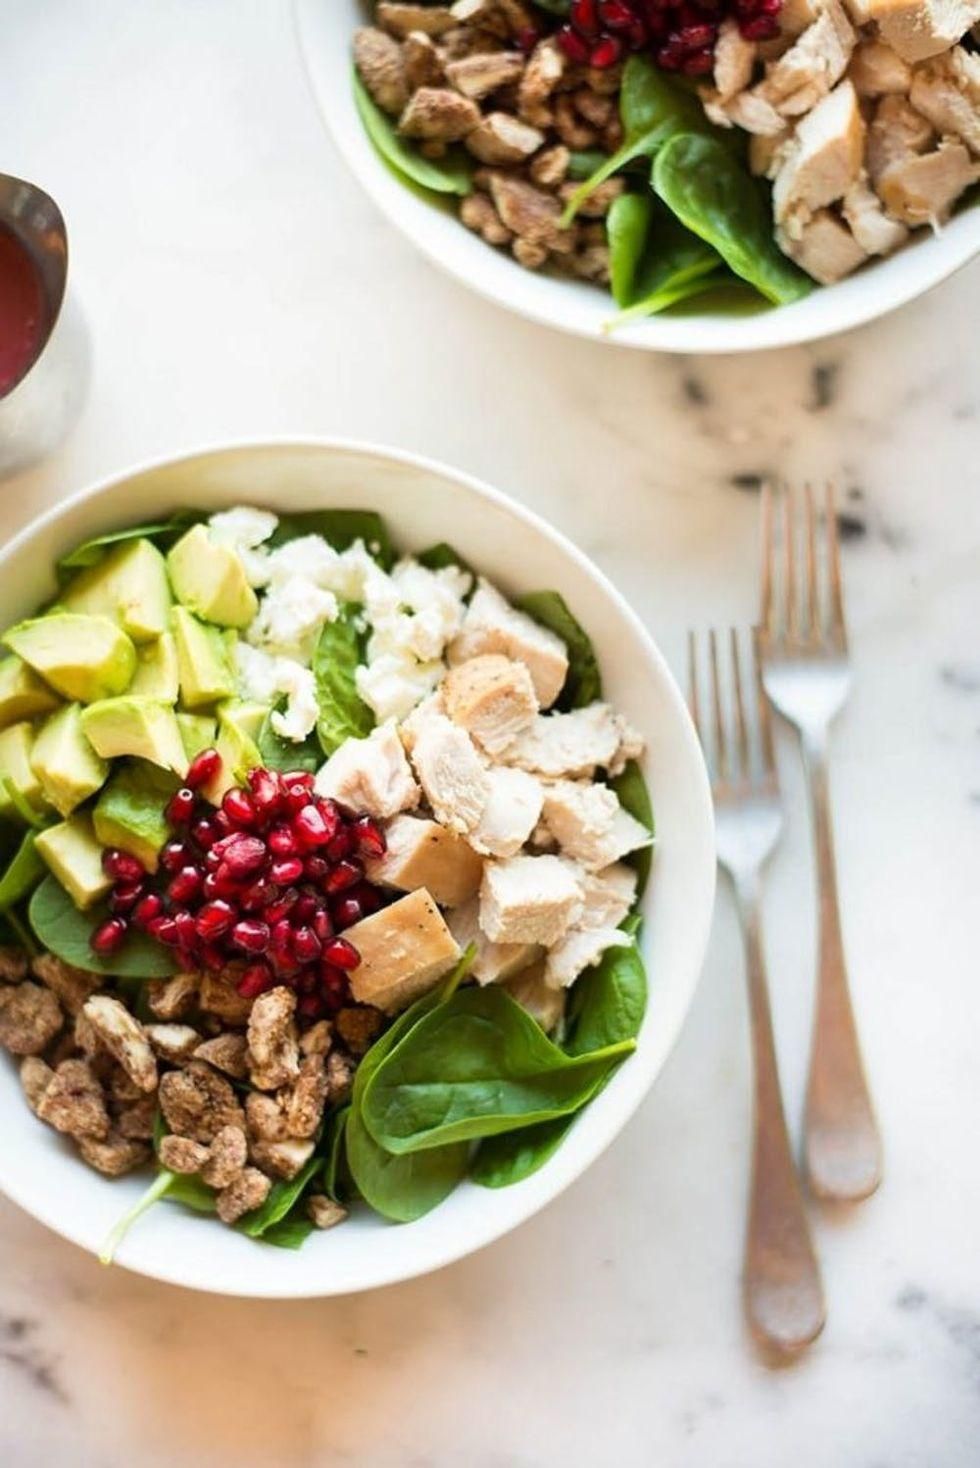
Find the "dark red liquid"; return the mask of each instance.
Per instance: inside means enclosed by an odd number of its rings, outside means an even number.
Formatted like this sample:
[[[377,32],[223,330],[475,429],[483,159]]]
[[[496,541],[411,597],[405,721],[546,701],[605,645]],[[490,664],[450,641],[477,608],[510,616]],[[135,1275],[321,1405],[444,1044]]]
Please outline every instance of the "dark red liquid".
[[[0,398],[7,394],[23,375],[37,353],[44,328],[44,303],[40,280],[28,253],[14,234],[0,225]]]

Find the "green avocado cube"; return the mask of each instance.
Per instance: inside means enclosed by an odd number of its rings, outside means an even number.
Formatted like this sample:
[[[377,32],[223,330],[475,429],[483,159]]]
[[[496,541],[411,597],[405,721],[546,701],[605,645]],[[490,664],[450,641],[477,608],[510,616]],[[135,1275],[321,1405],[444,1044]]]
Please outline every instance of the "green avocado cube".
[[[241,728],[237,723],[222,710],[219,714],[215,746],[222,760],[220,770],[202,789],[202,794],[215,805],[219,805],[226,791],[244,782],[248,771],[262,765],[262,757],[256,744]]]
[[[102,786],[109,773],[108,764],[100,757],[84,733],[82,708],[78,703],[64,706],[46,720],[37,733],[31,756],[32,768],[39,779],[48,800],[63,817],[67,816],[79,805]]]
[[[172,598],[164,559],[159,550],[147,539],[140,538],[122,543],[111,549],[101,561],[80,573],[61,592],[58,602],[69,611],[107,616],[115,620],[135,642],[157,639],[167,629]]]
[[[39,673],[44,680],[68,699],[87,703],[123,692],[132,680],[136,665],[136,653],[133,641],[111,620],[106,616],[76,614],[58,611],[25,621],[10,629],[2,638],[3,643]]]
[[[179,669],[175,639],[171,632],[165,632],[159,638],[138,648],[138,657],[136,671],[128,690],[129,694],[158,699],[171,704],[176,704],[179,694]]]
[[[0,729],[22,720],[27,720],[52,711],[58,706],[59,699],[48,685],[18,657],[12,655],[0,659]]]
[[[126,695],[93,703],[81,714],[81,725],[87,739],[98,754],[107,759],[127,756],[142,759],[183,776],[187,768],[187,758],[173,706],[158,700]]]
[[[95,835],[91,818],[87,813],[77,813],[68,819],[39,833],[35,840],[35,848],[56,878],[67,891],[78,908],[85,910],[104,897],[112,885],[102,868],[102,848]]]
[[[34,730],[28,722],[20,722],[0,731],[0,817],[8,820],[25,821],[27,810],[32,809],[40,813],[48,806],[38,774],[32,769],[31,758],[34,745]]]
[[[258,608],[257,596],[248,583],[242,562],[232,549],[213,542],[205,525],[197,524],[172,547],[167,557],[167,567],[174,592],[179,602],[207,621],[234,628],[244,628],[254,619]]]
[[[236,725],[241,732],[251,741],[257,741],[270,709],[268,705],[255,701],[232,699],[221,704],[218,709],[218,717]]]
[[[192,760],[204,750],[214,747],[216,738],[216,721],[212,716],[178,712],[176,716],[188,761]]]
[[[101,792],[93,812],[93,823],[96,836],[103,847],[117,847],[135,856],[149,872],[157,872],[159,853],[171,834],[164,812],[166,805],[176,786],[176,781],[168,777],[153,765],[135,762],[121,767]]]
[[[180,702],[189,711],[211,706],[235,694],[237,685],[228,640],[218,628],[206,624],[178,605],[172,612],[172,627],[176,645],[179,670]]]

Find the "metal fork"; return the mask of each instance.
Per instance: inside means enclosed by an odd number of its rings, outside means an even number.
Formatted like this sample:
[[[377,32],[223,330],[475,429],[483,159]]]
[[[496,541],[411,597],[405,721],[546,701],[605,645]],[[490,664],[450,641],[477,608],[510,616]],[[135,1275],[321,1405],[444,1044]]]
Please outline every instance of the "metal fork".
[[[780,516],[770,487],[763,489],[762,514],[763,555],[761,637],[764,688],[775,707],[799,732],[811,799],[819,900],[819,943],[816,1004],[806,1102],[804,1154],[809,1185],[817,1197],[850,1202],[869,1196],[878,1186],[882,1175],[881,1142],[865,1074],[849,991],[837,890],[827,763],[829,727],[847,698],[851,682],[833,488],[827,486],[824,521],[826,576],[819,576],[817,520],[812,492],[805,487],[803,532],[805,571],[802,589],[797,571],[800,530],[797,498],[788,488],[780,496]]]
[[[734,628],[730,633],[731,717],[726,719],[721,690],[718,638],[713,630],[708,637],[710,728],[702,722],[698,686],[697,638],[689,633],[689,705],[711,773],[716,817],[717,856],[732,881],[744,936],[754,1070],[752,1169],[743,1276],[745,1314],[759,1344],[782,1354],[798,1351],[818,1337],[825,1320],[823,1288],[786,1128],[773,1035],[762,938],[760,903],[762,871],[780,836],[783,823],[768,706],[761,686],[756,635],[752,633],[749,715],[755,706],[757,730],[754,738],[747,719],[738,635]]]

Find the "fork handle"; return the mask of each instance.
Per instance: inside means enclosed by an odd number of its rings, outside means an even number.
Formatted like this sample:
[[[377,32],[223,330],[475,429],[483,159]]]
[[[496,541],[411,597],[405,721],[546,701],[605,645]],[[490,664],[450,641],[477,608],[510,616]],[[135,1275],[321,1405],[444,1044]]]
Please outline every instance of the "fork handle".
[[[784,1355],[799,1351],[817,1338],[826,1320],[823,1287],[786,1126],[775,1050],[762,939],[758,886],[742,883],[736,887],[745,946],[754,1075],[752,1168],[743,1278],[744,1303],[748,1323],[758,1344]]]
[[[882,1179],[881,1141],[865,1073],[849,990],[838,899],[830,804],[826,735],[803,737],[803,751],[811,796],[817,872],[819,937],[816,1000],[805,1114],[805,1159],[809,1187],[816,1196],[833,1201],[857,1201],[873,1193]]]

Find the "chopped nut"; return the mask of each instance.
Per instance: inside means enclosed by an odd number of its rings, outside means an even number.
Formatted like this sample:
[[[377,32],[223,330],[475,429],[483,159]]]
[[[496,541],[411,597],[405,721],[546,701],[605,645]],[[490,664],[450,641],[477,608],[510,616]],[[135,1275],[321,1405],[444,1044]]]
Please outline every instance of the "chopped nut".
[[[247,1042],[245,1036],[239,1033],[230,1032],[222,1034],[198,1044],[194,1052],[196,1058],[239,1080],[245,1079],[248,1074],[247,1051]]]
[[[490,175],[490,191],[501,220],[515,234],[533,244],[542,245],[547,249],[561,254],[570,253],[574,247],[574,232],[559,227],[560,207],[556,199],[525,182],[502,173],[496,172]]]
[[[196,1005],[201,978],[197,973],[179,973],[166,980],[150,982],[147,987],[149,1007],[158,1018],[167,1022],[186,1018],[193,1010]]]
[[[580,116],[588,123],[600,130],[606,127],[615,113],[615,102],[611,96],[602,96],[586,86],[572,93],[572,99],[575,107]]]
[[[343,1221],[347,1216],[347,1210],[341,1205],[323,1194],[311,1194],[306,1201],[307,1212],[310,1219],[318,1229],[328,1229]]]
[[[623,65],[605,69],[589,68],[585,74],[585,85],[592,91],[601,95],[616,96],[620,92],[623,75]]]
[[[177,1063],[188,1058],[194,1053],[200,1042],[200,1036],[195,1029],[187,1025],[172,1024],[150,1024],[145,1027],[145,1032],[154,1051],[163,1059],[171,1063]]]
[[[44,984],[56,994],[67,1012],[72,1015],[77,1015],[87,999],[99,986],[101,981],[99,975],[73,967],[50,953],[38,954],[31,962],[31,970]]]
[[[486,243],[497,246],[507,244],[513,237],[510,231],[502,224],[491,199],[484,193],[474,193],[463,199],[460,210],[461,221],[468,228],[481,235]]]
[[[218,1193],[216,1203],[218,1217],[226,1224],[232,1224],[244,1215],[260,1207],[267,1197],[271,1187],[271,1180],[254,1167],[246,1167],[231,1184]]]
[[[329,1051],[333,1041],[333,1026],[329,1020],[324,1019],[318,1021],[300,1036],[300,1049],[303,1056],[326,1055]]]
[[[555,189],[566,179],[570,158],[570,152],[562,143],[541,151],[531,162],[529,172],[532,181],[540,187],[547,189]]]
[[[142,1026],[120,1001],[105,994],[95,994],[86,1001],[83,1012],[94,1028],[100,1041],[125,1070],[135,1084],[143,1091],[152,1091],[157,1087],[158,1075],[156,1061]]]
[[[120,1176],[142,1166],[149,1161],[152,1155],[151,1149],[147,1144],[129,1139],[116,1132],[110,1132],[106,1140],[98,1140],[88,1137],[78,1138],[78,1147],[83,1160],[100,1172],[110,1177]]]
[[[382,110],[393,116],[398,116],[407,104],[409,97],[409,87],[407,83],[402,48],[392,36],[374,27],[362,27],[355,31],[353,43],[353,54],[355,65],[367,91]]]
[[[595,128],[583,121],[578,114],[571,94],[562,94],[556,100],[554,107],[554,127],[560,138],[570,149],[580,150],[594,147],[598,141],[598,134]]]
[[[623,191],[624,185],[622,179],[614,177],[597,186],[589,196],[580,203],[578,211],[583,218],[604,218],[612,203]],[[561,198],[566,201],[570,199],[578,185],[572,182],[563,185],[559,192]]]
[[[183,1175],[198,1174],[208,1159],[208,1148],[195,1140],[174,1134],[170,1134],[161,1139],[158,1149],[159,1161],[165,1169]]]
[[[282,1128],[290,1138],[306,1138],[314,1135],[322,1120],[327,1090],[327,1070],[322,1056],[313,1055],[304,1059],[300,1067],[300,1073],[288,1094],[283,1094],[281,1099],[285,1107],[285,1120]]]
[[[338,1035],[352,1054],[359,1057],[367,1051],[383,1027],[384,1017],[380,1011],[369,1006],[352,1006],[340,1009],[335,1016],[335,1024]]]
[[[450,9],[454,22],[472,36],[482,32],[502,40],[508,38],[509,30],[508,20],[497,0],[456,0]]]
[[[447,7],[418,4],[400,3],[389,3],[385,0],[376,7],[376,20],[388,33],[403,39],[412,32],[422,32],[430,36],[440,36],[454,28],[458,21]]]
[[[439,86],[445,81],[445,75],[439,53],[432,39],[423,32],[417,31],[409,33],[403,44],[402,51],[405,77],[410,94],[424,86]]]
[[[461,140],[481,122],[481,114],[475,102],[448,88],[422,87],[412,96],[399,121],[399,130],[405,137],[423,140],[434,140],[447,143]]]
[[[464,95],[476,101],[481,100],[500,88],[518,81],[524,70],[524,58],[520,53],[502,51],[494,53],[482,53],[450,62],[445,67],[447,81]]]
[[[36,1113],[46,1091],[54,1075],[53,1069],[43,1060],[35,1056],[27,1056],[21,1063],[19,1073],[26,1100],[31,1110]]]
[[[521,238],[513,240],[512,251],[516,260],[526,269],[534,270],[539,268],[547,262],[549,253],[546,247]]]
[[[159,1095],[161,1109],[171,1131],[209,1144],[224,1126],[244,1126],[244,1112],[229,1082],[198,1060],[193,1060],[185,1070],[169,1072],[160,1080]]]
[[[139,1099],[121,1106],[116,1113],[115,1120],[116,1129],[124,1137],[134,1140],[149,1141],[153,1139],[157,1112],[157,1104],[155,1095],[141,1095]]]
[[[0,1045],[17,1055],[36,1055],[44,1051],[61,1028],[63,1020],[58,998],[49,990],[29,980],[19,984],[0,987]]]
[[[549,38],[538,43],[528,61],[520,82],[518,98],[518,110],[521,118],[535,126],[550,126],[553,121],[553,114],[547,103],[566,72],[566,57],[553,39]]]
[[[217,1189],[226,1188],[240,1175],[248,1160],[248,1149],[244,1130],[238,1126],[226,1126],[219,1131],[211,1144],[206,1161],[201,1170],[202,1181]]]
[[[248,1059],[252,1084],[258,1089],[268,1091],[275,1090],[293,1080],[298,1073],[298,1036],[295,1022],[296,998],[295,991],[281,985],[262,994],[255,1000],[248,1023]]]
[[[276,1140],[286,1136],[286,1121],[284,1107],[280,1099],[258,1092],[250,1092],[245,1099],[245,1114],[249,1136],[263,1140]]]
[[[154,1099],[153,1093],[146,1093],[136,1085],[126,1071],[110,1057],[103,1052],[95,1055],[92,1062],[111,1098],[117,1104],[128,1105],[144,1098]]]
[[[24,953],[16,948],[4,946],[0,948],[0,981],[10,983],[17,983],[26,977],[28,969],[27,959]]]
[[[101,1048],[98,1035],[94,1026],[84,1010],[80,1010],[76,1015],[73,1028],[74,1039],[77,1046],[87,1057],[92,1058],[98,1054]]]
[[[505,112],[495,112],[490,114],[466,136],[465,143],[468,150],[481,161],[490,165],[515,165],[523,162],[539,149],[544,141],[543,133]]]
[[[350,1058],[335,1050],[326,1059],[326,1103],[331,1106],[339,1105],[349,1098],[354,1076],[354,1064]]]
[[[251,1148],[251,1158],[254,1163],[268,1173],[282,1180],[289,1180],[295,1177],[313,1154],[314,1140],[284,1139],[277,1141],[253,1141]]]
[[[567,264],[572,274],[582,279],[597,283],[608,283],[610,276],[610,255],[608,246],[601,244],[594,244],[586,247],[568,258]]]
[[[241,1027],[247,1023],[253,1001],[239,994],[234,982],[236,975],[233,969],[220,974],[204,974],[200,980],[199,1006],[204,1012],[215,1016],[231,1027]]]
[[[68,1058],[57,1067],[37,1107],[37,1116],[59,1131],[77,1138],[86,1137],[104,1139],[109,1131],[109,1118],[101,1085],[87,1061]]]

